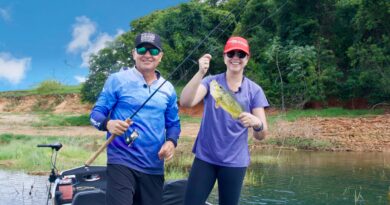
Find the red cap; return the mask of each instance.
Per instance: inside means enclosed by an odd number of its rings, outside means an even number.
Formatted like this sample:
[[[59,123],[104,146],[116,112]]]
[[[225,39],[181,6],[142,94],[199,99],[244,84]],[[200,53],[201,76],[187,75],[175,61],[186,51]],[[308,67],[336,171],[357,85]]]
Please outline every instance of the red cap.
[[[249,45],[246,39],[245,39],[241,37],[230,37],[226,43],[224,49],[224,53],[226,53],[233,50],[241,50],[248,54],[248,55],[250,54],[249,49]]]

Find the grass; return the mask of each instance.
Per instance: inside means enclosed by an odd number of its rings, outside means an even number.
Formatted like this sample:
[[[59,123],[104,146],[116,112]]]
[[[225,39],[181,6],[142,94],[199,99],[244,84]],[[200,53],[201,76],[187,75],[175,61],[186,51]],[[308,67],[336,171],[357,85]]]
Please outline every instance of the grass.
[[[87,114],[80,115],[74,116],[68,116],[52,114],[42,114],[40,117],[41,121],[32,124],[32,126],[37,127],[57,126],[90,126],[89,115]]]
[[[104,139],[89,137],[62,137],[17,135],[9,134],[0,134],[0,169],[21,170],[28,173],[44,173],[48,175],[50,170],[50,160],[52,152],[50,148],[39,148],[35,145],[52,143],[61,142],[63,146],[58,153],[57,160],[57,169],[61,171],[81,166],[104,141]],[[165,163],[165,178],[166,180],[187,178],[193,161],[194,157],[191,151],[194,142],[194,138],[181,138],[173,159]],[[259,173],[249,171],[245,180],[245,184],[258,184]],[[102,152],[92,165],[106,165],[106,154]],[[261,158],[260,153],[256,158]]]
[[[75,115],[54,114],[46,112],[38,112],[34,114],[40,115],[39,116],[40,120],[41,121],[33,123],[32,126],[36,127],[61,126],[89,126],[91,125],[89,119],[89,114]],[[180,119],[182,123],[200,123],[201,119],[200,117],[193,117],[186,115],[180,115]]]
[[[196,117],[182,114],[180,116],[180,120],[183,124],[183,122],[186,123],[200,123],[202,118],[200,117]]]
[[[364,109],[358,110],[352,110],[336,107],[334,108],[318,109],[296,110],[290,110],[285,113],[282,113],[277,115],[267,116],[267,120],[271,123],[278,119],[281,119],[289,121],[294,121],[300,118],[309,117],[353,117],[366,116],[383,114],[384,110],[382,109],[368,110],[367,109],[363,110]]]
[[[50,162],[51,150],[47,148],[37,148],[37,144],[48,144],[56,142],[61,142],[63,146],[58,155],[57,164],[57,168],[60,170],[64,170],[83,165],[85,160],[87,160],[92,153],[97,149],[100,144],[102,144],[104,139],[100,139],[91,137],[72,137],[32,136],[24,135],[2,134],[0,136],[0,167],[13,170],[22,170],[28,172],[44,172],[50,170]],[[96,159],[95,164],[105,165],[106,160],[106,156],[102,154]]]
[[[76,93],[80,93],[81,87],[81,85],[72,86],[64,85],[60,85],[62,86],[57,86],[53,89],[39,89],[40,87],[28,90],[8,91],[4,92],[0,92],[0,97],[11,97],[15,98],[16,97],[20,97],[34,95],[53,95],[51,94],[58,95]]]
[[[291,147],[298,149],[311,150],[327,150],[330,148],[334,147],[334,146],[331,142],[323,140],[319,140],[315,139],[300,137],[289,137],[284,139],[280,138],[271,138],[266,140],[267,145],[268,144],[280,146]]]

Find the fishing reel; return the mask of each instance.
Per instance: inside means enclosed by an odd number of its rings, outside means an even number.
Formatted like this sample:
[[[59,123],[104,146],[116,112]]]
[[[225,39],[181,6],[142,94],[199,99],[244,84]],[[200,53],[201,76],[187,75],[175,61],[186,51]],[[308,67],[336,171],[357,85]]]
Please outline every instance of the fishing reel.
[[[138,139],[139,133],[134,129],[131,133],[130,135],[125,135],[125,142],[128,146],[129,148],[135,140],[137,137]]]

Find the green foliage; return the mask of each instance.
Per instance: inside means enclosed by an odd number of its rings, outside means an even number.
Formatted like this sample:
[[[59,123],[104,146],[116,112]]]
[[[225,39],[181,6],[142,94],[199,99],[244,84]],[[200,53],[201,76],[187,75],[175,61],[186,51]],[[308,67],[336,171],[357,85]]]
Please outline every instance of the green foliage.
[[[36,89],[39,94],[51,94],[57,92],[55,91],[61,90],[63,89],[63,85],[59,82],[54,80],[49,80],[45,81],[41,82]]]
[[[390,3],[385,0],[372,1],[368,0],[233,0],[216,1],[212,0],[202,1],[194,0],[172,8],[157,11],[131,22],[131,30],[116,39],[114,43],[91,58],[89,78],[82,88],[82,100],[90,102],[95,101],[108,75],[122,67],[133,65],[131,52],[135,35],[143,31],[152,31],[160,34],[163,40],[164,57],[158,68],[165,78],[172,74],[170,81],[181,84],[187,82],[197,70],[197,59],[206,52],[213,56],[210,72],[212,74],[223,72],[227,69],[221,56],[225,41],[232,35],[240,35],[248,39],[251,46],[251,58],[244,74],[262,86],[272,106],[284,105],[300,108],[306,103],[312,101],[325,101],[330,97],[347,101],[356,98],[367,98],[371,104],[390,101],[390,38]],[[219,24],[215,32],[208,35]],[[179,71],[172,73],[177,66]]]

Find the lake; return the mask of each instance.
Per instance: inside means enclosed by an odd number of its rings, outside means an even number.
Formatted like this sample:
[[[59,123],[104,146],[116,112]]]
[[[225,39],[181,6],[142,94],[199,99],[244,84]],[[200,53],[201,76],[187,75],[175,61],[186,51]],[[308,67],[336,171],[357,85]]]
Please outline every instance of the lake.
[[[325,205],[350,205],[358,204],[371,205],[390,204],[388,196],[390,184],[390,153],[372,153],[334,152],[286,151],[282,151],[278,159],[275,163],[257,164],[252,164],[251,169],[255,185],[243,187],[240,204],[244,205],[263,204]],[[266,151],[258,154],[271,157],[275,157],[279,154],[274,151]],[[210,198],[210,202],[217,204],[216,195],[215,190],[213,194]]]
[[[282,151],[277,159],[278,150],[264,151],[255,154],[272,159],[271,162],[259,162],[253,163],[247,173],[250,177],[250,185],[243,187],[240,203],[242,205],[277,205],[281,204],[302,205],[382,205],[390,204],[388,196],[390,183],[390,153],[321,152],[299,151]],[[46,204],[48,180],[48,176],[30,176],[23,173],[0,170],[0,204],[9,205],[25,205]],[[209,200],[213,204],[218,204],[216,190],[214,190]]]

